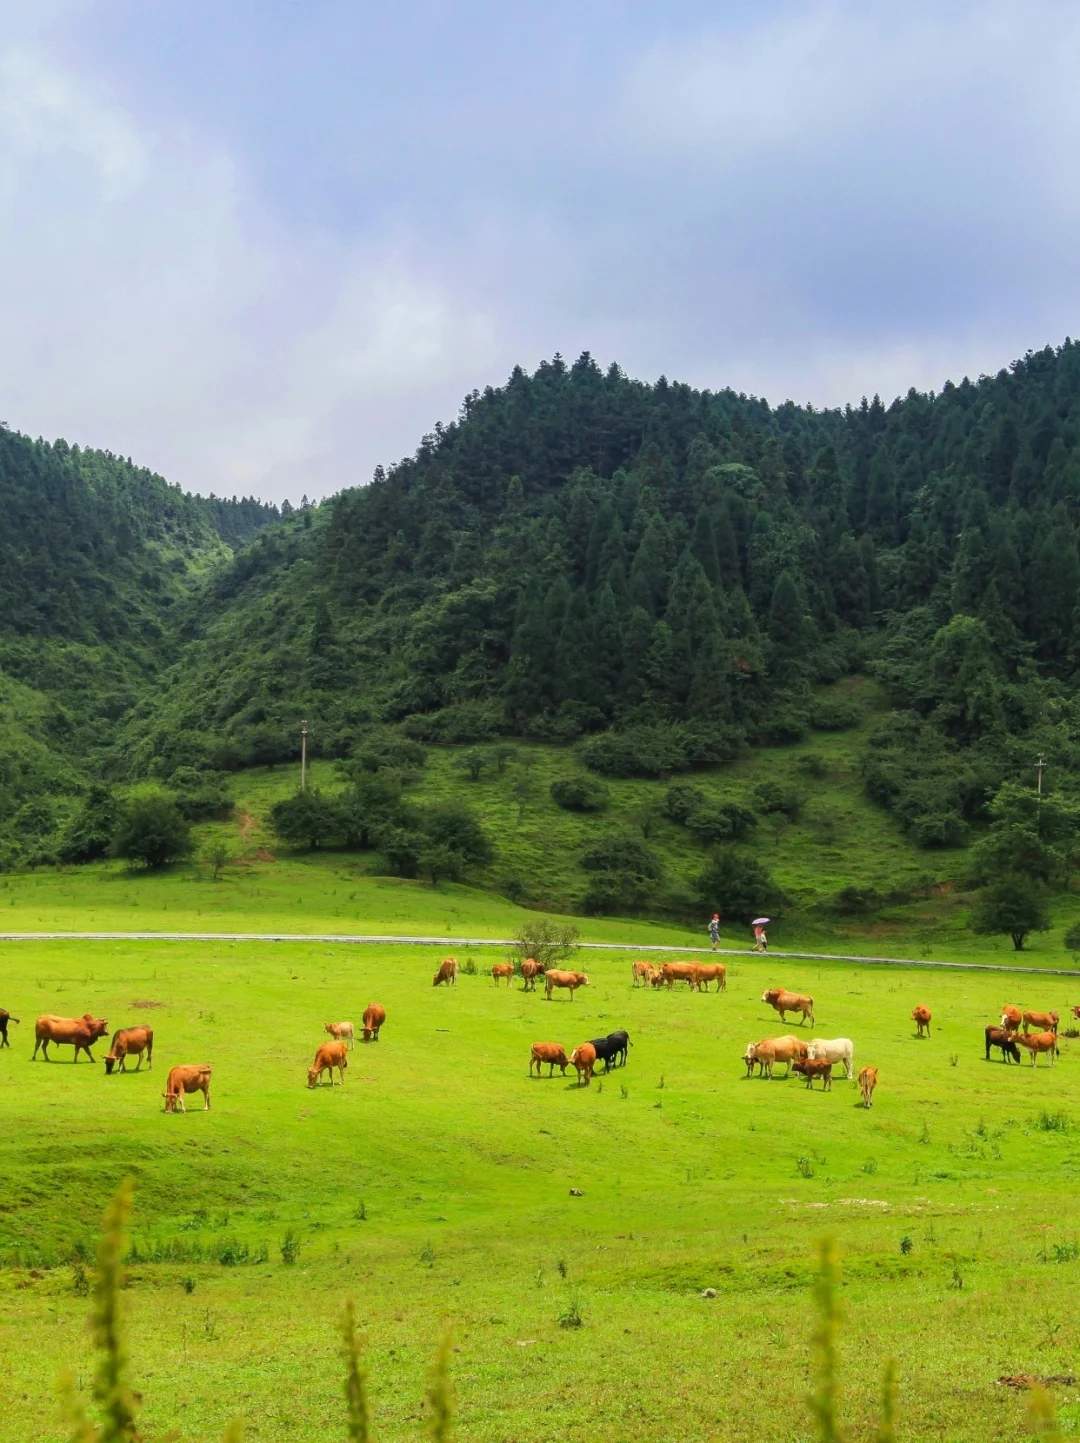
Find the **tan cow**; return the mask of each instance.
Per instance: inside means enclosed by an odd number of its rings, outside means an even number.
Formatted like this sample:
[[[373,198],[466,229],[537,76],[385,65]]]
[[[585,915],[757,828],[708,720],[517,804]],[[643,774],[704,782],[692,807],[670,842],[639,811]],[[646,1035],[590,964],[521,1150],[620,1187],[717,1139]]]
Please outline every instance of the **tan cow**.
[[[574,1049],[570,1058],[570,1062],[575,1068],[578,1073],[578,1086],[586,1086],[591,1083],[593,1070],[596,1059],[596,1049],[591,1043],[585,1043]]]
[[[561,1045],[549,1042],[542,1042],[532,1044],[529,1071],[532,1077],[534,1064],[536,1068],[536,1076],[540,1077],[542,1064],[546,1062],[549,1066],[549,1077],[553,1076],[554,1065],[559,1065],[563,1076],[569,1063],[564,1049]]]
[[[911,1015],[917,1026],[917,1037],[930,1036],[930,1026],[932,1014],[929,1008],[919,1003],[914,1009]]]
[[[657,970],[655,963],[645,960],[637,960],[632,963],[632,978],[634,987],[641,985],[649,986]]]
[[[870,1109],[872,1103],[872,1096],[878,1082],[878,1068],[870,1066],[863,1066],[858,1075],[858,1083],[864,1108]]]
[[[141,1070],[142,1054],[146,1051],[148,1068],[152,1068],[153,1030],[145,1026],[139,1026],[134,1028],[120,1029],[115,1032],[112,1039],[109,1052],[104,1058],[106,1074],[111,1075],[117,1062],[119,1062],[119,1072],[126,1072],[126,1056],[135,1054],[138,1059],[135,1071]]]
[[[350,1020],[340,1022],[328,1022],[324,1024],[324,1030],[333,1040],[345,1042],[348,1049],[353,1047],[355,1039],[355,1030],[354,1025]]]
[[[535,991],[536,978],[542,971],[541,965],[535,958],[526,958],[521,961],[520,971],[523,982],[523,991]]]
[[[384,1023],[386,1018],[386,1010],[381,1004],[371,1003],[365,1009],[362,1019],[362,1042],[378,1042],[381,1027]]]
[[[699,964],[695,965],[695,984],[698,991],[708,991],[708,985],[711,980],[717,983],[716,992],[726,990],[726,976],[727,968],[725,964],[719,963]]]
[[[500,979],[505,979],[508,989],[512,984],[512,980],[514,973],[514,967],[512,962],[500,962],[492,965],[491,972],[495,986],[498,987]]]
[[[444,983],[448,985],[455,985],[458,971],[458,965],[455,958],[446,958],[441,961],[433,980],[433,985],[437,986]]]
[[[1008,1032],[1014,1032],[1020,1028],[1023,1015],[1021,1008],[1013,1005],[1007,1005],[1003,1008],[1000,1021],[1000,1025]]]
[[[1044,1031],[1049,1031],[1056,1034],[1059,1029],[1059,1014],[1055,1011],[1042,1012],[1032,1011],[1024,1011],[1022,1015],[1023,1030],[1027,1032],[1034,1028]]]
[[[334,1086],[333,1069],[337,1068],[341,1084],[344,1084],[344,1072],[348,1065],[347,1050],[343,1042],[329,1042],[318,1047],[313,1064],[308,1070],[308,1088],[315,1088],[324,1072],[330,1071],[330,1085]]]
[[[586,974],[580,972],[549,969],[545,974],[545,992],[546,1000],[551,1000],[553,989],[558,988],[570,990],[571,1002],[578,987],[589,985],[589,980]]]
[[[35,1025],[36,1042],[31,1060],[35,1060],[40,1047],[44,1061],[49,1061],[48,1048],[50,1043],[58,1045],[74,1045],[73,1061],[77,1063],[80,1050],[85,1051],[90,1061],[94,1061],[90,1046],[108,1032],[107,1021],[85,1013],[81,1018],[66,1018],[54,1015],[43,1015],[37,1018]]]
[[[184,1095],[202,1091],[204,1098],[204,1110],[210,1110],[210,1084],[212,1072],[210,1065],[180,1065],[172,1067],[167,1077],[165,1093],[165,1112],[185,1112]]]
[[[689,962],[664,962],[661,967],[662,978],[669,990],[673,987],[676,981],[685,981],[691,990],[695,989],[697,974],[697,964]]]
[[[760,1075],[772,1079],[775,1064],[782,1061],[786,1066],[785,1077],[789,1075],[793,1062],[806,1058],[808,1051],[808,1044],[792,1035],[784,1035],[776,1038],[764,1039],[756,1043],[748,1044],[744,1057],[747,1067],[747,1076],[751,1074],[754,1064],[758,1066]]]
[[[1044,1053],[1048,1053],[1051,1066],[1058,1054],[1058,1044],[1056,1032],[1048,1031],[1032,1033],[1019,1031],[1013,1034],[1015,1042],[1029,1051],[1031,1055],[1031,1061],[1034,1067],[1037,1063],[1037,1055]]]
[[[811,997],[791,992],[781,988],[771,988],[764,992],[761,999],[779,1013],[781,1021],[786,1021],[786,1012],[800,1013],[803,1022],[808,1021],[811,1026],[815,1024],[814,1005]]]

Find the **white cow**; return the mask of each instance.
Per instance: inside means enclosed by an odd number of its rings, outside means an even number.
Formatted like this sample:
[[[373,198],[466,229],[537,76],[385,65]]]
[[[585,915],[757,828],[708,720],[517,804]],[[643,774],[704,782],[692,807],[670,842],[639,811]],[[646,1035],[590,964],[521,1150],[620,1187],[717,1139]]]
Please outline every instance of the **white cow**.
[[[846,1078],[852,1077],[854,1048],[851,1040],[846,1038],[822,1039],[816,1038],[809,1043],[807,1056],[811,1060],[825,1059],[835,1064],[842,1063]]]

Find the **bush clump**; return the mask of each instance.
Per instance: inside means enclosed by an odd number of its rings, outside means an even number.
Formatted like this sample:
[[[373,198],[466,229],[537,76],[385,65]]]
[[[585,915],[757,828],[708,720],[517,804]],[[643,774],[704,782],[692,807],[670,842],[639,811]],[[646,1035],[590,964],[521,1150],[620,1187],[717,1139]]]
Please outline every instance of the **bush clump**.
[[[562,808],[571,811],[595,813],[605,810],[609,803],[609,793],[607,788],[601,783],[592,778],[582,776],[553,782],[549,791],[553,801]]]

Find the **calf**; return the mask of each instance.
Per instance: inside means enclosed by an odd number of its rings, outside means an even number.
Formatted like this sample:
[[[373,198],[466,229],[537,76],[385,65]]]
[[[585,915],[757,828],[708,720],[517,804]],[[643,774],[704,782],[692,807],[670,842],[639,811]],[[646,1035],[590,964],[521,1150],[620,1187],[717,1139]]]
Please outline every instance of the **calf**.
[[[349,1050],[354,1045],[355,1037],[355,1031],[354,1024],[350,1021],[328,1022],[324,1024],[324,1030],[332,1039],[345,1042]]]
[[[492,964],[491,973],[496,988],[499,984],[500,979],[505,979],[508,989],[512,984],[512,980],[514,973],[513,963],[509,962],[501,962]]]
[[[872,1096],[877,1084],[878,1076],[878,1068],[870,1066],[864,1066],[858,1075],[858,1083],[864,1108],[870,1108],[872,1104]]]
[[[810,1041],[808,1052],[808,1060],[827,1060],[831,1063],[842,1063],[846,1078],[850,1078],[853,1071],[853,1042],[848,1038],[818,1039]]]
[[[1030,1051],[1032,1066],[1037,1065],[1037,1056],[1042,1053],[1048,1053],[1051,1066],[1058,1054],[1057,1035],[1053,1030],[1035,1033],[1017,1032],[1013,1035],[1016,1043]]]
[[[1021,1060],[1020,1052],[1013,1033],[1003,1027],[995,1025],[987,1025],[984,1030],[985,1048],[985,1060],[990,1060],[991,1047],[998,1047],[1002,1053],[1001,1062],[1013,1061],[1019,1064]]]
[[[787,1010],[800,1014],[802,1021],[808,1021],[811,1026],[815,1025],[814,1006],[812,997],[790,992],[781,988],[771,988],[763,992],[761,1000],[771,1006],[779,1013],[781,1021],[785,1022]]]
[[[438,969],[434,976],[433,985],[437,986],[444,983],[448,985],[456,985],[456,978],[458,970],[457,960],[453,958],[447,958],[440,962]]]
[[[15,1023],[19,1023],[20,1019],[16,1018],[5,1009],[0,1008],[0,1047],[10,1047],[7,1031],[9,1022]]]
[[[553,989],[558,988],[569,990],[572,1002],[576,990],[582,986],[588,985],[589,980],[586,974],[578,972],[562,970],[548,970],[545,974],[545,994],[546,1000],[551,1000]]]
[[[371,1003],[366,1008],[362,1017],[362,1039],[365,1043],[379,1040],[380,1030],[386,1019],[386,1010],[381,1004]]]
[[[596,1054],[594,1046],[590,1043],[584,1043],[574,1049],[570,1058],[570,1063],[576,1068],[579,1086],[586,1086],[591,1083],[593,1071],[596,1060]]]
[[[532,958],[527,958],[522,961],[520,970],[523,981],[523,991],[531,991],[535,990],[536,977],[543,971],[539,962]]]
[[[823,1082],[822,1091],[831,1090],[832,1072],[833,1063],[826,1059],[816,1059],[808,1058],[794,1062],[793,1070],[805,1076],[807,1089],[812,1089],[814,1079],[819,1076]]]
[[[726,965],[721,963],[712,963],[708,964],[697,964],[695,968],[695,983],[698,991],[707,991],[709,981],[716,981],[716,991],[726,990]]]
[[[565,1075],[566,1068],[569,1064],[564,1048],[558,1044],[546,1042],[532,1044],[530,1059],[529,1072],[532,1077],[534,1064],[536,1068],[536,1076],[540,1077],[542,1064],[546,1062],[549,1066],[549,1077],[553,1076],[554,1065],[560,1066],[561,1075]]]
[[[113,1036],[109,1052],[104,1058],[106,1074],[111,1076],[118,1061],[120,1072],[126,1072],[126,1056],[135,1054],[138,1059],[135,1071],[141,1070],[142,1055],[145,1050],[147,1056],[148,1068],[152,1068],[153,1031],[147,1026],[116,1030]]]
[[[635,988],[641,985],[649,986],[657,970],[656,966],[651,962],[643,960],[637,960],[632,963],[632,983]]]
[[[210,1110],[210,1096],[211,1066],[204,1065],[179,1065],[172,1068],[167,1076],[165,1093],[165,1112],[185,1112],[184,1095],[202,1091],[204,1098],[204,1110]]]
[[[912,1018],[917,1025],[917,1037],[930,1036],[930,1026],[932,1015],[930,1009],[920,1003],[913,1011]]]
[[[1029,1032],[1033,1027],[1041,1031],[1049,1031],[1056,1034],[1059,1027],[1059,1014],[1055,1011],[1042,1012],[1030,1011],[1024,1011],[1022,1015],[1023,1032]]]
[[[344,1084],[344,1072],[348,1065],[347,1050],[343,1042],[338,1041],[319,1045],[312,1066],[307,1070],[308,1088],[314,1088],[319,1082],[323,1073],[328,1071],[330,1075],[330,1085],[334,1086],[333,1069],[337,1068],[341,1084]]]

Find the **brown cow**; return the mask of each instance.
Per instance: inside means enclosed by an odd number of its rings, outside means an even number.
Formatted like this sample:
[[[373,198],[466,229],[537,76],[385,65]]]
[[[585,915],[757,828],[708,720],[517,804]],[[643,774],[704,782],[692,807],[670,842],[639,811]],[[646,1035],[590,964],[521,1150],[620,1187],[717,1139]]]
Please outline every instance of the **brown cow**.
[[[138,1058],[136,1071],[141,1070],[142,1054],[146,1052],[148,1068],[152,1068],[153,1030],[145,1026],[138,1026],[133,1028],[120,1029],[115,1032],[112,1039],[109,1052],[104,1058],[106,1074],[111,1075],[117,1062],[119,1062],[119,1072],[126,1072],[126,1056],[135,1054]]]
[[[574,971],[558,970],[548,970],[545,974],[545,990],[546,1000],[551,1000],[553,988],[563,988],[570,990],[571,1002],[577,988],[589,984],[589,980],[586,974]]]
[[[1007,1005],[1003,1008],[1000,1021],[1000,1025],[1009,1032],[1013,1032],[1019,1029],[1022,1021],[1022,1011],[1018,1006]]]
[[[1023,1032],[1013,1033],[1014,1041],[1029,1051],[1031,1055],[1031,1062],[1034,1067],[1037,1063],[1037,1056],[1041,1053],[1048,1053],[1051,1066],[1058,1054],[1058,1045],[1056,1032],[1047,1031],[1033,1033]]]
[[[721,963],[710,963],[708,964],[696,964],[695,969],[695,983],[698,991],[708,991],[708,983],[715,980],[717,984],[716,991],[726,990],[726,965]]]
[[[1080,1006],[1072,1006],[1072,1014],[1074,1018],[1080,1020]],[[19,1019],[11,1019],[16,1021]]]
[[[916,1024],[918,1037],[929,1036],[932,1013],[925,1005],[919,1004],[914,1009],[911,1015]]]
[[[632,972],[633,986],[638,988],[639,984],[646,986],[650,985],[657,971],[656,965],[650,961],[638,960],[632,963]]]
[[[334,1086],[333,1071],[337,1067],[341,1084],[344,1084],[344,1072],[348,1065],[347,1050],[343,1042],[329,1042],[318,1047],[313,1064],[308,1070],[308,1088],[315,1088],[325,1070],[330,1072],[330,1086]]]
[[[673,987],[676,981],[685,981],[692,991],[696,985],[697,964],[686,962],[664,962],[661,967],[662,978],[669,990]]]
[[[534,958],[522,959],[520,971],[523,982],[523,991],[534,991],[536,978],[543,970],[540,963]]]
[[[748,1044],[744,1057],[747,1067],[747,1076],[751,1074],[754,1064],[758,1066],[760,1075],[772,1079],[773,1069],[777,1062],[782,1062],[786,1065],[785,1077],[789,1075],[793,1062],[807,1058],[808,1044],[792,1035],[784,1035],[776,1038],[763,1039],[757,1043]]]
[[[433,985],[437,986],[443,983],[455,986],[458,969],[456,958],[446,958],[440,962],[439,967],[433,979]]]
[[[870,1108],[872,1104],[872,1096],[877,1084],[878,1076],[878,1068],[870,1066],[864,1066],[858,1075],[858,1083],[864,1108]]]
[[[19,1023],[20,1019],[12,1015],[6,1009],[0,1008],[0,1047],[10,1047],[7,1032],[8,1022]]]
[[[807,1088],[812,1089],[814,1078],[821,1077],[823,1084],[822,1091],[831,1090],[832,1074],[833,1063],[826,1059],[803,1059],[793,1063],[793,1070],[805,1076]]]
[[[384,1023],[386,1018],[386,1010],[381,1004],[371,1003],[365,1009],[362,1019],[362,1042],[378,1042],[381,1027]]]
[[[553,1076],[554,1065],[559,1065],[563,1076],[569,1063],[564,1049],[561,1045],[549,1042],[541,1042],[532,1044],[529,1071],[531,1076],[535,1064],[537,1077],[541,1076],[541,1065],[546,1062],[549,1066],[549,1077]]]
[[[165,1112],[185,1112],[184,1095],[201,1091],[204,1096],[204,1110],[210,1110],[210,1085],[212,1070],[209,1064],[199,1065],[179,1065],[171,1068],[166,1081],[166,1089],[163,1095],[165,1099]]]
[[[799,1012],[803,1021],[808,1021],[811,1025],[815,1025],[814,1006],[812,997],[791,992],[781,988],[770,988],[762,994],[762,1001],[767,1003],[779,1013],[782,1022],[786,1020],[786,1011]]]
[[[37,1018],[35,1026],[36,1043],[31,1060],[35,1060],[40,1047],[44,1061],[49,1061],[48,1049],[49,1043],[74,1046],[73,1062],[77,1062],[80,1050],[84,1050],[90,1061],[94,1061],[90,1045],[108,1033],[108,1026],[105,1019],[96,1019],[89,1014],[85,1014],[80,1018],[66,1018],[53,1015],[43,1015]]]
[[[324,1030],[333,1040],[345,1042],[348,1049],[353,1047],[355,1039],[355,1031],[354,1024],[350,1021],[328,1022],[324,1024]]]
[[[1055,1011],[1042,1012],[1030,1011],[1024,1011],[1022,1017],[1023,1029],[1026,1033],[1033,1027],[1043,1031],[1049,1031],[1056,1034],[1059,1028],[1059,1014]]]
[[[652,987],[655,991],[661,988],[665,985],[665,979],[661,967],[655,966],[649,980]]]
[[[495,986],[497,987],[500,979],[505,978],[508,989],[512,984],[512,980],[514,973],[514,967],[512,962],[501,962],[492,965],[491,972]]]
[[[996,1047],[1000,1049],[1002,1056],[1002,1062],[1015,1062],[1020,1065],[1021,1057],[1014,1033],[1002,1027],[990,1024],[984,1028],[985,1050],[985,1060],[989,1061],[991,1047]]]
[[[593,1070],[596,1059],[596,1049],[591,1043],[584,1043],[573,1050],[570,1059],[570,1064],[574,1066],[578,1075],[578,1086],[586,1086],[591,1083]]]

